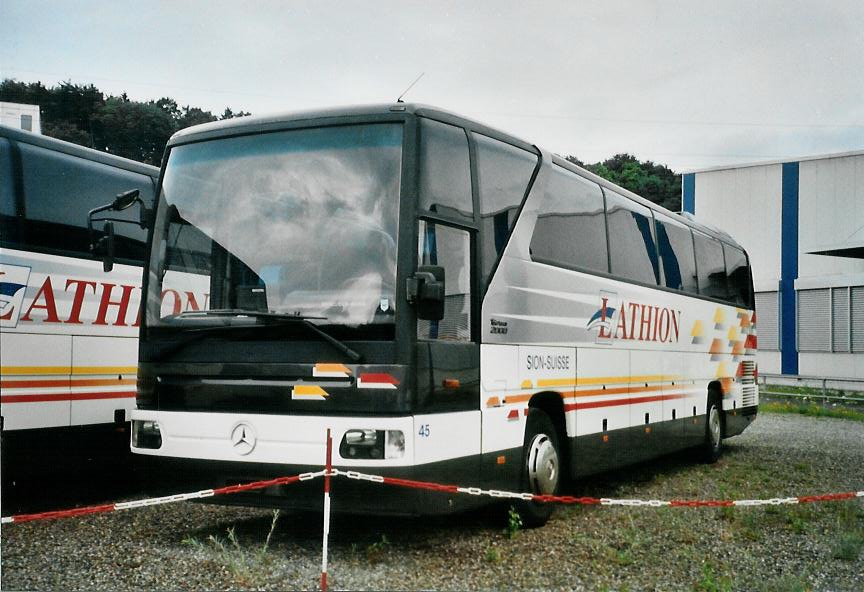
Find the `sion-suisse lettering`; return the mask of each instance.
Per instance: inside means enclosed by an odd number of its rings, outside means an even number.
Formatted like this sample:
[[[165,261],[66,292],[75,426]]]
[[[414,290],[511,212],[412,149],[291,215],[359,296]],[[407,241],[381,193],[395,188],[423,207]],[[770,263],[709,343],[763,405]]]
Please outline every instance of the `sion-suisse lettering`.
[[[526,359],[526,366],[527,370],[570,370],[570,358],[566,355],[528,355]]]

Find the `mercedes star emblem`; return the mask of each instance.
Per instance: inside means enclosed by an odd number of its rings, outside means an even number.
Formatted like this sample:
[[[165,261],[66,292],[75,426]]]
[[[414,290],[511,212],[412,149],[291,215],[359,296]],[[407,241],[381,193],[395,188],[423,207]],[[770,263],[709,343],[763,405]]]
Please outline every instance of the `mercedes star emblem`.
[[[248,455],[255,447],[257,439],[253,429],[248,423],[238,423],[233,429],[231,433],[231,441],[234,451],[240,455]]]

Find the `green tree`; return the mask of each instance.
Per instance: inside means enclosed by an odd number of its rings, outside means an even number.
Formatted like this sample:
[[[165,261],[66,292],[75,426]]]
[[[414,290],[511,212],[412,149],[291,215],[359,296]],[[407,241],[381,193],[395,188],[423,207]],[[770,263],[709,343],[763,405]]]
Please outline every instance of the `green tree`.
[[[121,97],[109,97],[94,117],[93,126],[94,144],[97,149],[158,166],[167,141],[176,129],[176,121],[154,101],[145,103],[125,100]]]
[[[44,135],[83,146],[92,147],[92,142],[91,134],[86,131],[80,129],[70,122],[64,121],[59,121],[55,122],[43,122],[41,127]]]
[[[230,107],[226,107],[223,113],[219,118],[219,120],[225,120],[234,118],[239,117],[249,116],[252,114],[249,112],[242,111],[242,110],[235,113]]]
[[[195,125],[216,121],[218,118],[209,111],[205,111],[196,107],[190,107],[188,105],[182,108],[182,112],[177,121],[177,129],[183,129]]]
[[[676,174],[666,166],[656,164],[650,160],[642,162],[632,155],[621,152],[606,160],[592,164],[584,163],[574,156],[568,156],[567,160],[672,211],[679,211],[681,207],[680,175]]]

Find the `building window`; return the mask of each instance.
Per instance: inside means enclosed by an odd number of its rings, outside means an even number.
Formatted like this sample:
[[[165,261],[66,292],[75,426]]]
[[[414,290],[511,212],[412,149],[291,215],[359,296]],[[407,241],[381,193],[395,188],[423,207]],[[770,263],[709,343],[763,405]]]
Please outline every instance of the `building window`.
[[[21,114],[21,129],[27,131],[32,131],[33,125],[33,120],[32,115]]]
[[[755,296],[756,318],[757,316],[756,328],[758,339],[758,350],[779,351],[779,310],[778,291],[757,293]]]
[[[850,288],[850,294],[851,348],[852,352],[857,353],[864,352],[864,286],[856,286]]]
[[[832,351],[839,352],[850,352],[850,347],[849,302],[850,296],[848,287],[832,288],[831,293],[832,327]]]
[[[798,352],[831,352],[831,314],[830,289],[811,289],[797,291],[797,322]]]

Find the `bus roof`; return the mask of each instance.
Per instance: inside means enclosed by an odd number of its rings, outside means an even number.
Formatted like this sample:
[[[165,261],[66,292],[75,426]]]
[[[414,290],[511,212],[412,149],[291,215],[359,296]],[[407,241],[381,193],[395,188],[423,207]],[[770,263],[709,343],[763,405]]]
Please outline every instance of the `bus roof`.
[[[197,125],[176,132],[168,142],[169,146],[233,135],[278,130],[289,124],[295,125],[305,122],[315,125],[337,120],[348,122],[355,118],[360,121],[370,117],[397,116],[408,113],[448,122],[528,149],[539,150],[537,146],[522,139],[479,122],[440,108],[417,103],[387,103],[385,104],[359,105],[315,110],[277,113],[258,116],[240,117]],[[700,222],[691,215],[673,212],[568,161],[557,155],[553,155],[553,162],[655,211],[666,215],[685,225],[696,229],[708,235],[743,249],[729,234],[717,228]]]
[[[0,137],[16,142],[28,144],[77,157],[148,176],[152,178],[158,178],[160,168],[133,160],[50,137],[21,130],[11,127],[0,125]]]

